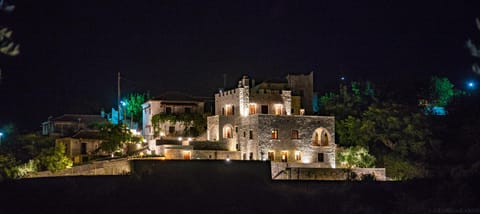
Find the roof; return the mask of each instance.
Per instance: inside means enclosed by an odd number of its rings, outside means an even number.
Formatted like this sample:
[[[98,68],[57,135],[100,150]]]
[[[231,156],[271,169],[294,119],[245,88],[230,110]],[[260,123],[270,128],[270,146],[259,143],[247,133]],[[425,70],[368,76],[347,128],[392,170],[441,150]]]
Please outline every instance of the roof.
[[[177,101],[203,101],[203,99],[196,97],[190,95],[185,93],[179,92],[166,92],[150,100],[156,100],[161,101],[159,100]]]
[[[54,121],[65,122],[80,122],[88,124],[99,123],[106,123],[107,121],[108,120],[104,118],[99,115],[94,115],[74,114],[64,114],[53,119]]]
[[[280,90],[288,90],[288,85],[287,83],[269,82],[263,82],[259,84],[254,86],[252,89],[255,90],[263,89]]]
[[[77,139],[99,139],[101,138],[100,133],[99,131],[91,130],[81,130],[79,131],[70,137]]]

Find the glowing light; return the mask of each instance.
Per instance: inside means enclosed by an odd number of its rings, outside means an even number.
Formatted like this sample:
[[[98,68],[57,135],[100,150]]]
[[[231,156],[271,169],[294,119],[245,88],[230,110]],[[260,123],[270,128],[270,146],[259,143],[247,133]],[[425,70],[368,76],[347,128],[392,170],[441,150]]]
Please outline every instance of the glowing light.
[[[344,78],[346,77],[342,76],[340,78],[342,81],[346,79]]]
[[[178,141],[182,141],[182,137],[178,137]]]
[[[188,141],[192,141],[192,137],[191,139],[189,136]]]
[[[121,101],[122,106],[126,106],[128,104],[124,101]]]
[[[475,89],[476,87],[476,83],[473,81],[469,81],[465,84],[467,84],[467,88],[470,89]]]
[[[229,162],[230,162],[230,158],[227,158],[226,161]]]

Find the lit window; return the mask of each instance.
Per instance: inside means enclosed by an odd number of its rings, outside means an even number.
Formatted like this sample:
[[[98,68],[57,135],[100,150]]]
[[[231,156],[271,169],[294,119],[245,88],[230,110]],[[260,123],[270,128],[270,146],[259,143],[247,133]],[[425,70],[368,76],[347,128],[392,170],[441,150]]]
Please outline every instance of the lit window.
[[[282,113],[282,105],[280,104],[275,104],[274,107],[274,114],[277,115],[281,115]]]
[[[226,105],[224,111],[224,115],[228,116],[229,115],[234,115],[234,106],[232,105]]]
[[[301,152],[299,151],[295,151],[295,159],[296,161],[300,161],[301,159]]]
[[[223,129],[223,138],[231,138],[233,137],[232,132],[232,128],[229,126],[225,126]]]
[[[287,162],[288,160],[288,152],[286,151],[282,151],[281,154],[281,161],[283,162]]]
[[[256,114],[256,104],[249,104],[249,114],[251,115]]]
[[[184,160],[190,160],[191,158],[191,152],[189,151],[184,151],[183,154]]]
[[[304,115],[305,114],[305,110],[304,109],[300,109],[300,115]]]
[[[268,152],[268,158],[270,161],[274,161],[275,159],[274,153],[275,152],[272,151]]]
[[[272,139],[278,139],[278,129],[274,129],[271,131],[271,135]]]
[[[299,134],[298,130],[292,130],[291,137],[291,139],[299,139]]]

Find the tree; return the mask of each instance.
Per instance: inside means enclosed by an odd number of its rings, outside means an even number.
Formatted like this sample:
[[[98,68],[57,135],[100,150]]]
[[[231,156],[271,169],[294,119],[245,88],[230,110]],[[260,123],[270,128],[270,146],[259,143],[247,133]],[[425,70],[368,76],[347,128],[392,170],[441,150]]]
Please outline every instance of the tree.
[[[65,145],[60,143],[61,144],[56,144],[55,147],[47,148],[48,149],[43,149],[41,153],[35,158],[38,162],[39,171],[40,170],[48,170],[52,172],[57,172],[55,171],[66,169],[67,167],[71,167],[73,164],[72,160],[68,158],[65,154]]]
[[[121,124],[117,124],[117,125],[111,123],[107,123],[107,124],[100,125],[100,135],[103,141],[100,147],[100,149],[107,152],[112,154],[122,148],[124,144],[133,140],[136,141],[141,140],[133,137],[131,132],[127,129],[125,125]]]
[[[20,52],[19,44],[15,44],[13,40],[12,39],[12,31],[5,27],[1,28],[0,29],[0,53],[11,56],[15,56],[19,54]]]
[[[366,148],[359,146],[354,146],[346,149],[338,153],[337,159],[339,163],[342,167],[350,168],[354,168],[358,167],[361,168],[365,168],[374,167],[375,165],[375,157],[370,154]]]
[[[127,113],[131,117],[132,121],[136,121],[140,124],[142,121],[142,104],[145,103],[146,99],[148,99],[147,95],[143,94],[135,93],[131,93],[133,94],[128,95],[126,99],[124,99],[125,104]]]
[[[379,96],[381,91],[376,89],[369,83],[360,83],[352,82],[350,88],[342,84],[338,94],[330,93],[320,99],[322,104],[320,108],[327,114],[334,115],[336,119],[336,142],[342,146],[347,147],[346,151],[355,150],[357,146],[367,149],[376,159],[377,166],[382,167],[386,165],[384,156],[395,156],[397,161],[404,162],[398,165],[391,165],[388,167],[396,167],[408,165],[414,167],[420,166],[425,157],[425,145],[430,141],[430,132],[427,125],[426,117],[415,108],[411,108],[397,103],[385,96]],[[400,174],[405,171],[394,169],[390,169],[387,176],[403,178],[409,178],[413,175],[420,176],[422,173]],[[350,158],[355,157],[345,154],[344,158]],[[416,172],[423,172],[419,167]]]
[[[453,84],[452,84],[448,78],[442,77],[438,77],[434,76],[433,78],[432,76],[430,83],[430,87],[429,98],[432,105],[436,106],[445,107],[450,103],[453,98],[461,93],[460,91],[455,89]]]

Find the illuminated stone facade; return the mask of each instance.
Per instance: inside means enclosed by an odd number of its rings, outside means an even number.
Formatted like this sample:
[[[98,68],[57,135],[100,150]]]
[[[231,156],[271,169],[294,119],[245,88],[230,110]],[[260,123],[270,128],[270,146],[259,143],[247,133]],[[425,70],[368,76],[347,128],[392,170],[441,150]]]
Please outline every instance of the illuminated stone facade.
[[[161,122],[155,127],[151,119],[158,114],[175,114],[177,115],[187,113],[195,113],[204,114],[204,110],[205,102],[201,99],[192,97],[181,93],[176,92],[174,93],[166,93],[156,98],[149,100],[142,105],[143,111],[143,121],[142,134],[148,143],[150,151],[156,151],[156,140],[162,138],[162,137],[171,138],[181,137],[185,135],[185,131],[187,128],[183,122],[173,122],[169,121]]]
[[[216,115],[207,118],[207,139],[225,144],[229,151],[239,151],[243,160],[267,160],[283,162],[291,162],[309,164],[315,164],[319,167],[335,167],[335,146],[334,117],[326,116],[296,115],[292,109],[292,94],[288,84],[276,83],[263,83],[257,86],[245,76],[239,82],[237,88],[215,94],[215,103]],[[304,113],[305,108],[298,111]]]

